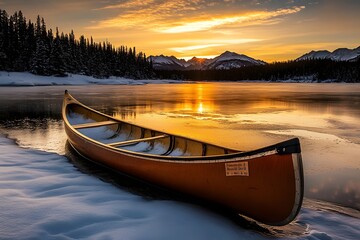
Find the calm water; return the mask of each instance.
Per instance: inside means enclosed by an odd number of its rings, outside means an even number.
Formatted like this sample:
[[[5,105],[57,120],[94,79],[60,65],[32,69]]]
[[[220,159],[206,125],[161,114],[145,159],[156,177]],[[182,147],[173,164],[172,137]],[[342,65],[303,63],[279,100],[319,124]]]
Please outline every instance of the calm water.
[[[16,140],[22,146],[65,154],[66,137],[64,132],[60,113],[63,93],[66,88],[83,103],[121,119],[156,129],[203,140],[225,146],[242,150],[250,150],[284,140],[294,136],[299,137],[301,142],[305,173],[305,198],[322,200],[360,210],[360,84],[297,84],[239,83],[194,83],[192,84],[171,84],[132,86],[109,86],[65,87],[61,86],[51,87],[0,87],[0,130]]]

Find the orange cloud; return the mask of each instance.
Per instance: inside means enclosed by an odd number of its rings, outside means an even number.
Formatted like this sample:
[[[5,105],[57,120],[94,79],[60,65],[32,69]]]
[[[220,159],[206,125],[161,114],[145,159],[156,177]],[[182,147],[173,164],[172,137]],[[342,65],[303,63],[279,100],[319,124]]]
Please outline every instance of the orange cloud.
[[[207,42],[207,44],[188,45],[190,43],[183,42],[187,45],[186,46],[182,47],[175,47],[169,48],[169,49],[179,53],[183,53],[195,50],[205,49],[209,48],[222,46],[234,44],[239,44],[252,42],[261,41],[260,39],[218,39],[214,40],[201,40],[197,42]],[[194,43],[198,41],[192,41]]]
[[[154,0],[141,1],[135,0],[116,5],[107,6],[101,9],[123,8],[124,13],[116,17],[98,22],[93,26],[87,28],[92,29],[114,28],[125,29],[134,28],[163,33],[178,33],[204,31],[223,26],[233,25],[237,26],[263,24],[265,20],[269,20],[296,13],[306,8],[303,6],[281,9],[273,11],[262,11],[233,15],[228,14],[223,16],[214,17],[209,13],[200,15],[196,17],[191,17],[190,11],[199,11],[203,6],[200,4],[201,0],[191,1],[166,1],[160,4],[153,4]],[[178,19],[182,19],[180,22]]]
[[[175,33],[192,32],[208,30],[217,27],[224,25],[233,24],[241,24],[245,23],[247,25],[259,24],[261,21],[270,19],[299,12],[306,7],[302,6],[301,7],[297,7],[286,9],[281,9],[276,11],[272,11],[268,12],[264,11],[252,13],[241,15],[228,16],[217,18],[213,18],[209,20],[197,21],[182,23],[178,24],[178,26],[170,27],[166,27],[156,30],[163,33]]]

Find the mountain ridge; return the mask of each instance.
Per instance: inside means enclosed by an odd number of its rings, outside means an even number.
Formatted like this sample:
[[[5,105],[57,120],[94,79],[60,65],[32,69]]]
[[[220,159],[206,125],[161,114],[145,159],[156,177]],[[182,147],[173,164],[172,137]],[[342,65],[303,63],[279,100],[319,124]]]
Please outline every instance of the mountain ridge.
[[[262,65],[267,64],[261,60],[257,60],[246,55],[228,51],[225,52],[214,58],[210,59],[193,57],[193,58],[187,61],[183,59],[178,59],[173,56],[166,56],[162,55],[156,56],[151,56],[148,58],[152,61],[154,69],[163,70],[203,70],[218,69],[216,70],[225,69],[229,69],[238,68],[246,66],[257,65]]]
[[[304,60],[317,59],[330,59],[336,61],[355,61],[359,58],[360,54],[360,46],[358,47],[353,49],[343,48],[339,48],[331,52],[327,50],[321,50],[315,51],[313,50],[307,53],[296,59],[296,61]]]
[[[174,56],[167,56],[161,55],[148,57],[148,59],[152,61],[154,69],[159,70],[220,70],[233,69],[240,68],[245,66],[264,65],[266,64],[266,62],[258,59],[253,58],[243,54],[239,54],[235,52],[226,51],[221,54],[213,58],[199,58],[195,56],[187,61],[183,59],[179,59]],[[334,61],[357,61],[360,57],[360,46],[353,49],[343,48],[339,48],[331,52],[327,50],[313,50],[295,59],[295,61],[319,59],[330,59]]]

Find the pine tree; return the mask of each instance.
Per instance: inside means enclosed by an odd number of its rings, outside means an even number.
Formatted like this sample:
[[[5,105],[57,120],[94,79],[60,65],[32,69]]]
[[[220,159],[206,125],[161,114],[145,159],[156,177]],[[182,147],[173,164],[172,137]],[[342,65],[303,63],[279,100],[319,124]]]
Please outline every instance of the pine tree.
[[[66,72],[65,65],[63,48],[62,47],[59,34],[58,29],[56,29],[56,36],[53,42],[51,49],[49,61],[49,73],[52,75],[61,77],[66,76]]]
[[[24,50],[22,53],[26,65],[25,67],[25,71],[30,71],[30,64],[32,60],[34,54],[36,50],[36,45],[35,28],[34,24],[29,20],[26,31],[25,40]]]
[[[31,65],[31,69],[30,72],[31,72],[38,75],[49,75],[49,49],[46,41],[40,36],[36,38],[36,50],[33,57]]]
[[[17,50],[18,57],[15,59],[14,68],[15,71],[25,71],[28,69],[28,65],[29,59],[30,59],[26,53],[27,50],[28,52],[27,45],[27,41],[26,37],[27,33],[27,25],[26,20],[21,11],[19,11],[18,16],[15,20],[15,25],[16,33],[18,41]]]
[[[9,66],[9,70],[13,71],[15,66],[15,63],[19,56],[19,47],[18,34],[18,30],[16,25],[16,21],[18,17],[17,12],[15,12],[15,14],[11,16],[10,15],[9,22],[8,36],[9,42],[7,52],[7,59]]]
[[[41,36],[41,20],[39,15],[38,14],[37,19],[35,26],[35,36],[37,37]]]
[[[8,39],[8,16],[7,12],[0,9],[0,70],[4,70],[7,69],[7,63],[6,65],[7,59]]]

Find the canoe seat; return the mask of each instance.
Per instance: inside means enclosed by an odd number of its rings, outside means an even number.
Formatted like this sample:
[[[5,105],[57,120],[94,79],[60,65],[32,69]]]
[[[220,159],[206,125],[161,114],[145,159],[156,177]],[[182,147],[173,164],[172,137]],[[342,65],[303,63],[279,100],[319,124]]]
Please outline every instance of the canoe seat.
[[[80,124],[74,125],[72,126],[76,129],[79,129],[88,128],[104,126],[115,124],[118,124],[118,122],[110,120],[109,121],[93,122]]]
[[[143,138],[131,140],[118,142],[107,144],[109,146],[113,147],[117,147],[122,146],[135,144],[140,142],[149,141],[165,138],[170,136],[165,134],[164,134],[162,135],[155,136],[153,137]]]

